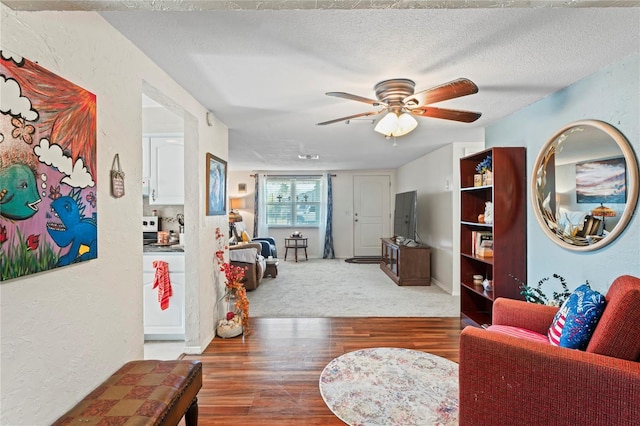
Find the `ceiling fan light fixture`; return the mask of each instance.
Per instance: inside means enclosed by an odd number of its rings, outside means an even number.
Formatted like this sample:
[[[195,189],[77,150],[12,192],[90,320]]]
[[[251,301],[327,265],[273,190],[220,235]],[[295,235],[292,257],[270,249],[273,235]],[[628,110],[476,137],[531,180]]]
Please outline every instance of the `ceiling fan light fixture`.
[[[398,124],[397,131],[393,133],[396,136],[402,136],[408,134],[416,128],[418,124],[417,120],[410,114],[405,112],[398,117]]]
[[[375,131],[382,134],[386,136],[391,136],[398,126],[398,115],[394,112],[389,112],[381,119],[375,127],[374,130]]]
[[[392,136],[396,137],[405,135],[416,129],[418,122],[410,113],[404,113],[398,116],[395,112],[391,111],[380,120],[374,129],[375,131],[388,137]]]

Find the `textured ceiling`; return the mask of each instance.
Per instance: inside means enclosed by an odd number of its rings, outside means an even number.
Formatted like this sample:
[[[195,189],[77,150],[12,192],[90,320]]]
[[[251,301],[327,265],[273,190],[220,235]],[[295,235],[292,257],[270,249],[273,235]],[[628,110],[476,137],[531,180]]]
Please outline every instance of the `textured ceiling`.
[[[301,1],[223,2],[64,2],[67,9],[88,4],[108,4],[102,16],[136,45],[230,128],[229,167],[233,170],[297,170],[395,168],[451,142],[483,141],[483,127],[544,97],[624,57],[640,52],[640,2],[591,2],[561,1],[531,2],[481,1],[343,2]],[[374,132],[371,118],[322,126],[315,123],[372,110],[371,105],[323,95],[329,91],[342,91],[375,99],[374,84],[388,78],[409,78],[415,81],[417,92],[460,77],[469,78],[479,86],[479,93],[434,105],[483,113],[476,123],[467,124],[420,117],[418,128],[409,135],[397,138],[397,145]],[[210,10],[161,12],[144,9],[172,8],[177,5],[189,9],[197,5]],[[320,154],[320,160],[298,160],[298,154]],[[567,7],[518,7],[524,4]]]

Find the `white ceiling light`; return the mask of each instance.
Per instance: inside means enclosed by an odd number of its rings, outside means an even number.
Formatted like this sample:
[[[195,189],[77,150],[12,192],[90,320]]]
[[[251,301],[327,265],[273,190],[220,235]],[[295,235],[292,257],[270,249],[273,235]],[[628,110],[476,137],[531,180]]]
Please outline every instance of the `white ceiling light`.
[[[374,129],[377,132],[389,137],[394,136],[394,137],[406,135],[415,129],[418,123],[414,117],[410,114],[405,112],[398,116],[393,110],[380,120]]]

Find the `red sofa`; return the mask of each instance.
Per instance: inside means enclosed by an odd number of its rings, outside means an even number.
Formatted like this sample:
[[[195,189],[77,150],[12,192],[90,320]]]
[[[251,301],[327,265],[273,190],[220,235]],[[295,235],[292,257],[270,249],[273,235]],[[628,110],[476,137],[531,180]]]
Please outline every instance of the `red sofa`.
[[[606,307],[585,352],[522,339],[500,333],[467,326],[461,333],[459,363],[460,407],[459,422],[460,426],[477,425],[608,425],[640,425],[640,278],[628,276],[617,277],[606,294]],[[493,303],[493,324],[519,327],[546,334],[558,308],[500,298]]]

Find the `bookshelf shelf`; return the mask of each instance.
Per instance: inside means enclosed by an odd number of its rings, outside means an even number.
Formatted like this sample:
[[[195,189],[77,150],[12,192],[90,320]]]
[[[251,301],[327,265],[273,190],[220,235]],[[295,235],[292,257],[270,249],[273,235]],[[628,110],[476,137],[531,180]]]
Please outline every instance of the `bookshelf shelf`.
[[[461,199],[460,234],[461,315],[463,322],[469,325],[480,326],[491,324],[492,303],[495,298],[504,297],[515,299],[523,299],[514,276],[523,281],[526,280],[526,170],[525,147],[495,147],[460,159],[461,184],[460,195]],[[492,168],[493,176],[492,185],[473,187],[475,167],[490,154],[492,158]],[[483,257],[476,254],[479,234],[491,235],[491,243],[492,257]],[[483,214],[487,200],[493,203],[493,224],[478,223],[478,215]],[[473,284],[473,275],[481,275],[485,278],[493,281],[493,291],[488,292]]]

